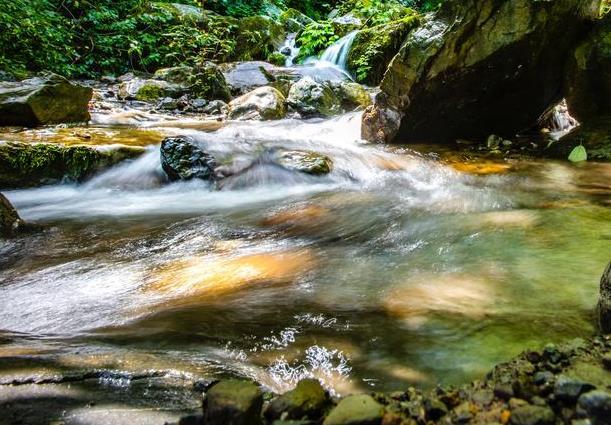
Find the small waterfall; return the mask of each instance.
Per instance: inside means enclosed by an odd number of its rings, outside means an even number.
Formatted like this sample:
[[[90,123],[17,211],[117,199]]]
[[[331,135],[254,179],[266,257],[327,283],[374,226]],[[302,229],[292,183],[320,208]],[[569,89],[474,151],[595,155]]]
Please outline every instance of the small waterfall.
[[[320,59],[321,62],[325,62],[333,64],[344,70],[346,69],[347,59],[354,40],[358,32],[359,31],[353,31],[340,39],[325,50]]]
[[[296,45],[296,39],[297,33],[289,33],[284,43],[280,48],[279,51],[286,56],[285,66],[290,67],[294,65],[294,59],[298,56],[300,49]]]

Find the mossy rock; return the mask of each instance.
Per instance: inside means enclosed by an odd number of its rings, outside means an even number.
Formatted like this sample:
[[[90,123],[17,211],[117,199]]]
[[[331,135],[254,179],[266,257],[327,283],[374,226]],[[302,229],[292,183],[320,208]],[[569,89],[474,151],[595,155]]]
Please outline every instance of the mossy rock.
[[[328,394],[321,385],[319,381],[315,379],[304,379],[298,383],[295,389],[284,394],[273,400],[268,406],[265,413],[265,417],[269,420],[273,420],[281,418],[286,419],[304,419],[302,418],[316,419],[320,418],[323,414],[330,401]]]
[[[341,82],[338,88],[342,101],[342,106],[345,110],[349,110],[357,108],[363,108],[363,109],[372,104],[372,99],[370,93],[360,84],[352,82]]]
[[[281,45],[284,40],[286,33],[282,25],[277,21],[267,17],[261,16],[253,16],[240,19],[237,25],[237,29],[234,37],[236,44],[234,53],[228,59],[234,61],[266,60],[269,54],[275,51]]]
[[[348,69],[356,78],[358,82],[375,86],[381,82],[389,63],[399,50],[403,42],[409,33],[420,24],[420,18],[416,15],[412,15],[399,20],[386,24],[364,29],[358,32],[355,38],[351,49],[348,55],[347,65]]]
[[[161,94],[171,94],[166,91],[168,87],[172,90],[178,92],[186,92],[197,98],[202,98],[208,100],[219,100],[228,101],[231,96],[227,83],[223,74],[217,65],[211,62],[205,62],[203,65],[193,67],[182,65],[176,67],[159,69],[154,73],[154,79],[173,84],[173,86],[169,86],[161,85]],[[152,87],[147,89],[153,99],[157,99],[154,96],[160,93]],[[142,90],[146,88],[145,86],[136,92],[136,97],[141,94]],[[143,97],[149,97],[145,93]]]
[[[302,30],[306,26],[314,22],[313,20],[301,12],[293,8],[289,8],[282,13],[279,17],[278,20],[284,27],[287,32],[296,33]]]
[[[325,82],[319,82],[308,76],[299,80],[297,83],[293,84],[289,92],[288,103],[294,110],[305,116],[332,116],[341,113],[341,99],[329,84]]]
[[[254,90],[233,100],[229,105],[229,119],[234,120],[274,120],[284,118],[287,111],[286,99],[280,91],[270,86],[265,86]]]
[[[206,393],[206,397],[204,403],[204,411],[205,423],[208,425],[257,425],[261,424],[261,410],[263,402],[263,396],[258,386],[254,383],[250,381],[236,380],[222,381],[215,385]]]
[[[369,395],[363,394],[349,396],[341,400],[337,406],[333,409],[324,421],[322,425],[381,425],[384,413],[384,407]]]
[[[36,143],[2,142],[0,146],[0,188],[12,188],[29,187],[66,181],[80,181],[103,169],[111,166],[126,159],[134,158],[144,153],[144,147],[114,146],[109,149],[96,148],[87,146],[66,146],[49,143]]]
[[[196,6],[186,4],[178,3],[154,2],[150,2],[150,10],[154,11],[157,10],[167,13],[178,23],[201,22],[212,12],[208,11]]]
[[[88,104],[91,99],[93,92],[91,88],[72,83],[58,75],[49,73],[42,76],[19,82],[0,83],[0,125],[12,125],[33,127],[40,125],[74,122],[84,122],[89,120]]]
[[[168,97],[175,98],[179,97],[187,91],[187,88],[180,85],[167,82],[162,80],[134,78],[134,79],[120,84],[118,94],[119,98],[127,100],[137,100],[145,102],[154,102],[162,98]]]
[[[324,175],[330,173],[333,168],[333,161],[327,156],[313,151],[299,150],[292,150],[290,151],[280,151],[276,157],[276,162],[285,168],[313,175]]]

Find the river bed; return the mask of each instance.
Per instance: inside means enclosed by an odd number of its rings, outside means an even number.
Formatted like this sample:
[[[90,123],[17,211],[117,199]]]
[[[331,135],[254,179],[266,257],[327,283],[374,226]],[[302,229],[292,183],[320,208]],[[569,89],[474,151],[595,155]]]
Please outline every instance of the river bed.
[[[41,232],[0,243],[0,381],[7,382],[96,371],[100,392],[133,387],[135,375],[190,384],[226,376],[250,377],[276,393],[288,390],[301,378],[315,376],[337,395],[372,389],[390,391],[413,385],[430,388],[438,383],[457,384],[481,377],[496,363],[507,360],[524,349],[592,334],[598,281],[611,252],[611,164],[473,158],[439,147],[381,147],[359,141],[360,113],[352,113],[326,120],[230,123],[214,131],[149,126],[144,130],[107,125],[83,131],[114,135],[119,141],[148,146],[146,155],[108,170],[81,184],[65,184],[5,192],[24,219],[44,227]],[[162,184],[157,135],[191,135],[224,164],[246,163],[276,149],[308,149],[331,156],[335,167],[329,176],[315,177],[269,165],[264,161],[216,191],[204,182]],[[159,402],[175,393],[155,392]],[[37,139],[27,132],[12,138]],[[86,143],[97,143],[95,138],[81,138]],[[53,134],[78,130],[47,130]]]

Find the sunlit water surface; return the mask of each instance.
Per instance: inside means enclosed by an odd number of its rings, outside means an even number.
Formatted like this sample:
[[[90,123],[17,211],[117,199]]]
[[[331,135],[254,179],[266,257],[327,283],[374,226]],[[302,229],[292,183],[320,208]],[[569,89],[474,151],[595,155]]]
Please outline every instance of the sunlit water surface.
[[[67,184],[6,192],[25,220],[44,226],[42,232],[0,243],[0,359],[0,372],[8,375],[88,369],[137,372],[159,370],[193,380],[235,375],[253,378],[274,391],[285,391],[303,377],[316,376],[338,395],[370,388],[382,390],[460,382],[481,377],[494,365],[529,347],[591,335],[598,280],[611,253],[610,165],[589,163],[577,167],[568,163],[527,161],[478,163],[448,154],[418,153],[408,149],[368,145],[359,141],[360,114],[354,113],[330,120],[232,123],[214,132],[159,128],[143,131],[142,142],[150,150],[142,158],[117,166],[80,185]],[[259,157],[261,163],[216,191],[203,182],[163,184],[155,134],[189,134],[225,164],[247,163]],[[315,150],[333,158],[334,171],[324,178],[289,172],[265,161],[266,154],[277,148]],[[131,144],[138,144],[138,131],[126,129]]]

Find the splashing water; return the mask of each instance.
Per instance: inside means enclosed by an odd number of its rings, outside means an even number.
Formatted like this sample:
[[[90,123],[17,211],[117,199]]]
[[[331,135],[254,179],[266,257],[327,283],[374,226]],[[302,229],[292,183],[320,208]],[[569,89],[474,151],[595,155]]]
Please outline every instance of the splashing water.
[[[337,41],[326,49],[321,56],[320,61],[330,63],[337,66],[343,70],[346,70],[347,61],[348,55],[358,31],[353,31],[348,34]]]

